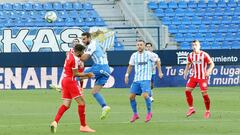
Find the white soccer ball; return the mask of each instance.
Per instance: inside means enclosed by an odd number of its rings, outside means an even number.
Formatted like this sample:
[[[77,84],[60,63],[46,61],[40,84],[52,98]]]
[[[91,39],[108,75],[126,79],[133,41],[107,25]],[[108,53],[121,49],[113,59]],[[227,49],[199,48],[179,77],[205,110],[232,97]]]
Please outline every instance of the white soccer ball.
[[[50,23],[52,23],[57,20],[57,14],[53,11],[49,11],[47,12],[46,12],[45,16],[45,20]]]

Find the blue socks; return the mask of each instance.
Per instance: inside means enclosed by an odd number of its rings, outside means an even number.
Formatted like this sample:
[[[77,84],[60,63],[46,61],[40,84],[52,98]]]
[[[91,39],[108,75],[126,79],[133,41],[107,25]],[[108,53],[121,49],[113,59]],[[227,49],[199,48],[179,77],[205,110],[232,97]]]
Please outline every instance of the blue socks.
[[[152,97],[152,90],[150,90],[149,95],[149,97]]]
[[[94,97],[101,106],[103,108],[105,106],[106,106],[105,100],[104,99],[101,95],[100,93],[96,93],[92,95],[94,96]]]
[[[130,100],[130,104],[133,112],[135,113],[133,114],[137,114],[137,104],[135,98],[134,100]]]
[[[151,112],[151,101],[149,97],[148,96],[145,100],[146,106],[148,113]]]

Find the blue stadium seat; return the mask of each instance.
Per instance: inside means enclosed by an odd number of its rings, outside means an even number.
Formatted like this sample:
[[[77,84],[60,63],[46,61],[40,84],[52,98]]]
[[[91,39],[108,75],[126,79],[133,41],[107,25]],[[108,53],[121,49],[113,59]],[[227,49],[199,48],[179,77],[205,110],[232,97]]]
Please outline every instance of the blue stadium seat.
[[[179,1],[178,3],[178,7],[181,8],[187,8],[188,7],[187,2],[183,1]]]
[[[224,11],[224,15],[234,15],[234,13],[233,9],[229,8],[225,8]]]
[[[183,42],[184,40],[184,35],[180,33],[177,33],[175,36],[175,40],[178,42]]]
[[[187,33],[188,31],[188,27],[185,25],[179,25],[178,28],[178,32],[181,33]]]
[[[196,8],[194,12],[196,16],[203,16],[205,13],[206,9],[204,8]]]
[[[176,25],[170,25],[169,24],[168,29],[169,32],[174,34],[178,32],[178,26]]]
[[[237,4],[235,0],[229,0],[227,4],[229,7],[237,7]]]
[[[197,4],[198,7],[201,8],[206,8],[207,7],[207,3],[203,0],[200,0]]]
[[[103,19],[99,17],[97,18],[95,18],[95,24],[98,26],[106,26],[106,24],[105,24]]]
[[[217,6],[220,7],[224,7],[224,9],[227,5],[226,6],[226,1],[224,0],[220,0],[217,2]]]
[[[236,24],[240,24],[240,16],[233,16],[232,19],[232,23]]]
[[[23,5],[23,9],[28,11],[33,10],[33,6],[32,3],[24,3]]]
[[[208,26],[203,24],[201,24],[201,26],[200,24],[198,28],[199,32],[205,33],[203,32],[208,32]]]
[[[184,41],[190,42],[194,40],[195,40],[192,34],[190,33],[189,33],[185,34],[184,38],[185,37]]]
[[[21,3],[15,3],[12,5],[14,10],[23,10],[23,8]]]
[[[226,25],[223,24],[219,25],[219,27],[218,31],[220,32],[222,32],[226,33],[228,31],[229,25]]]
[[[231,33],[226,33],[225,38],[226,41],[231,41],[235,40],[236,36],[235,34]]]
[[[79,16],[78,12],[75,10],[71,10],[73,11],[69,11],[69,17],[74,18],[78,18]]]
[[[54,21],[55,25],[56,25],[60,27],[65,26],[65,24],[64,19],[63,19],[59,17],[59,19],[58,17],[55,23]]]
[[[152,10],[154,10],[158,8],[158,4],[156,2],[150,1],[152,2],[147,3],[148,8]]]
[[[211,24],[220,24],[222,19],[222,17],[217,16],[213,16],[212,19]]]
[[[201,18],[197,16],[195,16],[193,17],[191,22],[193,23],[191,24],[197,24],[195,25],[200,24],[201,24]]]
[[[211,44],[210,46],[209,42],[201,42],[201,49],[205,50],[206,49],[211,49]]]
[[[233,41],[231,45],[231,48],[234,49],[240,49],[240,41]]]
[[[223,34],[221,33],[216,33],[215,38],[214,36],[215,41],[224,41],[225,40]]]
[[[221,48],[224,49],[231,49],[231,43],[230,43],[227,41],[223,41],[221,45]]]
[[[212,8],[206,8],[205,13],[204,15],[209,16],[213,16],[215,14],[215,10]]]
[[[86,26],[87,26],[91,27],[95,25],[94,19],[91,17],[89,17],[85,19]]]
[[[76,25],[81,27],[86,25],[86,22],[85,24],[84,19],[79,17],[80,18],[76,18],[75,23]]]
[[[208,1],[207,6],[208,4],[208,7],[212,8],[216,8],[217,7],[217,3],[214,1],[210,1],[212,0]]]
[[[79,12],[79,16],[83,18],[88,18],[87,12],[84,10],[80,11]]]
[[[64,3],[63,4],[63,8],[66,10],[73,10],[73,3],[71,2],[66,2]]]
[[[232,16],[223,16],[222,19],[221,23],[222,21],[222,24],[230,24],[232,20]]]
[[[73,5],[73,9],[76,10],[82,10],[83,8],[81,3],[79,2],[74,2]]]
[[[215,8],[215,14],[213,15],[218,16],[222,16],[224,13],[224,8]]]
[[[167,17],[163,17],[162,19],[162,23],[166,25],[172,24],[171,23],[171,18]]]
[[[87,3],[83,3],[83,8],[87,10],[92,10],[93,8],[91,3],[85,2]]]
[[[175,15],[178,16],[185,16],[185,10],[181,8],[177,8],[175,11]]]
[[[181,24],[182,22],[182,21],[181,17],[175,17],[173,18],[172,19],[172,24]]]
[[[43,4],[43,8],[46,10],[53,10],[53,3],[50,3],[48,2]]]
[[[66,11],[62,10],[63,11],[58,11],[57,14],[58,14],[58,18],[68,18],[69,16]]]
[[[158,17],[163,17],[164,16],[164,12],[163,9],[156,9],[155,11],[155,15]]]
[[[236,35],[236,40],[240,41],[240,33],[239,31]]]
[[[194,39],[196,39],[200,41],[204,41],[205,39],[204,34],[200,33],[196,33],[194,36]]]
[[[208,16],[205,16],[203,17],[201,22],[203,23],[201,24],[208,24],[206,25],[211,24],[212,18]]]
[[[160,1],[159,4],[159,8],[162,9],[167,9],[168,7],[167,3],[163,1]]]
[[[43,5],[40,3],[34,3],[33,5],[33,9],[37,11],[39,11],[43,10]]]
[[[175,1],[171,1],[168,3],[168,7],[171,8],[175,9],[179,7],[178,6],[176,2]]]
[[[191,21],[189,17],[183,17],[182,20],[182,24],[191,24]]]
[[[217,28],[218,29],[217,25],[213,24],[211,24],[210,26],[209,24],[208,32],[216,32]]]
[[[3,10],[11,11],[13,9],[12,4],[8,3],[5,3],[1,6],[3,6]]]
[[[59,2],[54,2],[53,5],[53,9],[56,10],[63,10],[62,4]]]
[[[65,25],[68,26],[76,26],[75,23],[74,19],[69,17],[70,18],[66,18],[65,21]]]
[[[165,16],[171,16],[171,17],[175,16],[175,13],[173,9],[166,9],[165,12]]]
[[[185,10],[185,15],[188,16],[194,16],[195,14],[195,10],[191,8],[189,8]]]
[[[214,36],[215,38],[214,34],[210,33],[206,33],[205,37],[205,41],[214,41],[215,40]]]
[[[188,28],[187,32],[193,33],[197,33],[198,31],[198,26],[193,24],[194,25],[189,25]]]
[[[191,48],[191,47],[188,42],[184,42],[180,43],[180,49],[183,50],[190,50]]]
[[[234,14],[234,15],[238,15],[239,17],[240,13],[240,8],[236,8],[235,7]],[[240,7],[240,5],[238,6]],[[239,2],[240,2],[240,1],[239,0]]]
[[[228,32],[238,32],[239,28],[239,25],[234,24],[230,24],[229,27]]]
[[[192,8],[196,8],[197,7],[197,3],[194,1],[189,1],[188,3],[188,7]]]

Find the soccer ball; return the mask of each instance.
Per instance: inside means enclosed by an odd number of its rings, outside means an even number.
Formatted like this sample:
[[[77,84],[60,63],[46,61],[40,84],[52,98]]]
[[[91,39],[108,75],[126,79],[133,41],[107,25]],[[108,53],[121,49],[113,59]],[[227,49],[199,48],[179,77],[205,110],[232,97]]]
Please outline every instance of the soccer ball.
[[[53,11],[49,11],[48,12],[47,11],[45,15],[45,19],[48,23],[52,23],[57,20],[57,14]]]

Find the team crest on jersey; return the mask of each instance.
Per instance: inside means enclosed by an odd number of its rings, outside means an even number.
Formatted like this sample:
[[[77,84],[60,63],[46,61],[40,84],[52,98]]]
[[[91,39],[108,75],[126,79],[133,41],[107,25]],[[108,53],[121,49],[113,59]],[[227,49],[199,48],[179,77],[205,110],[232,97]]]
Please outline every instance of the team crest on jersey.
[[[177,64],[187,64],[187,61],[189,52],[185,51],[178,51],[180,52],[176,52],[177,56]]]

